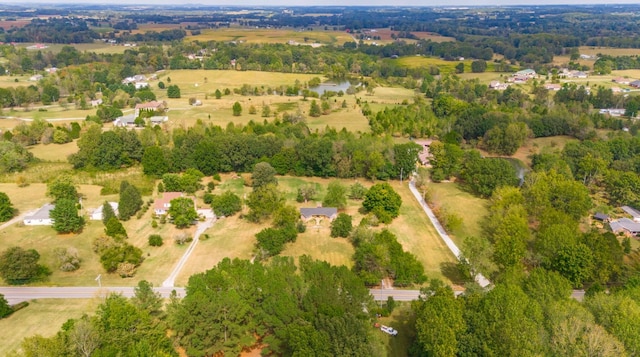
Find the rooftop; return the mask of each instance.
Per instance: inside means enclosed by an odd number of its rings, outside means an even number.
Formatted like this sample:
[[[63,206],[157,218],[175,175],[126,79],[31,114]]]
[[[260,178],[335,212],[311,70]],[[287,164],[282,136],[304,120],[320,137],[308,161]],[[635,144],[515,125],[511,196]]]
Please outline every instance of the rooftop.
[[[307,218],[314,216],[321,216],[332,217],[332,216],[337,214],[337,208],[333,207],[318,207],[314,208],[300,208],[300,211],[301,215]]]
[[[56,205],[48,203],[43,206],[37,211],[33,214],[25,217],[24,220],[42,220],[49,219],[50,217],[50,211],[54,209]]]
[[[630,215],[635,218],[640,218],[640,212],[637,210],[629,206],[622,206],[621,209]]]

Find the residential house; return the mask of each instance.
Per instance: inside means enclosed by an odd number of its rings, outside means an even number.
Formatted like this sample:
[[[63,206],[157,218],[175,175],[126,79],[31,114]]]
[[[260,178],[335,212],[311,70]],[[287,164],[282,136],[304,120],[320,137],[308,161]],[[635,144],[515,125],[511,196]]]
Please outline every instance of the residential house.
[[[519,71],[514,74],[513,77],[525,77],[530,79],[535,78],[537,77],[537,73],[532,69],[526,69]]]
[[[419,160],[422,165],[428,165],[429,163],[429,159],[431,156],[429,149],[433,141],[431,140],[415,140],[414,142],[422,147],[422,151],[418,153]]]
[[[103,100],[101,98],[97,98],[99,99],[91,100],[90,103],[92,107],[96,107],[102,104],[103,104]]]
[[[636,209],[629,206],[622,206],[621,209],[628,214],[632,216],[633,221],[640,223],[640,211],[639,211]]]
[[[608,115],[614,117],[616,117],[623,116],[625,113],[626,112],[624,108],[604,108],[599,110],[599,113],[604,115]]]
[[[615,87],[611,87],[612,94],[613,93],[621,93],[623,91],[620,87],[614,86]]]
[[[489,85],[489,88],[495,90],[504,90],[508,88],[510,84],[506,83],[502,83],[499,81],[491,81]]]
[[[43,77],[41,74],[37,74],[32,76],[29,79],[29,81],[38,81],[44,78]]]
[[[631,82],[628,84],[632,87],[636,88],[640,88],[640,80],[635,80]]]
[[[148,88],[149,86],[148,82],[135,82],[134,85],[137,91],[138,90],[144,88]]]
[[[180,192],[164,192],[162,198],[158,199],[154,201],[154,211],[156,215],[166,215],[170,207],[171,200],[182,197],[184,195]]]
[[[100,205],[98,208],[93,211],[90,217],[91,220],[102,220],[103,218],[103,211],[104,205]],[[118,211],[119,203],[117,202],[108,202],[111,207],[116,215],[117,216],[118,215]]]
[[[551,91],[558,91],[563,87],[559,84],[552,83],[550,84],[546,84],[545,83],[544,88]]]
[[[306,222],[313,218],[317,221],[324,217],[329,219],[329,221],[333,221],[337,216],[338,212],[337,213],[337,208],[333,207],[317,207],[315,208],[300,208],[301,219]]]
[[[135,126],[135,120],[137,116],[133,114],[129,114],[129,115],[120,116],[114,120],[113,125],[117,127],[131,127]]]
[[[588,74],[586,72],[580,71],[571,71],[570,74],[571,77],[570,78],[584,79],[588,78]]]
[[[612,78],[612,82],[619,83],[617,84],[629,85],[631,82],[631,80],[627,78],[621,77],[617,77],[613,79]]]
[[[53,220],[50,216],[50,212],[55,208],[55,205],[47,203],[34,213],[30,215],[24,217],[23,222],[26,225],[53,225]]]
[[[149,102],[136,104],[134,113],[134,117],[136,117],[140,116],[141,111],[162,111],[166,109],[164,103],[162,102],[155,101],[151,101]]]
[[[630,236],[638,236],[640,233],[640,223],[639,223],[627,218],[622,218],[616,221],[612,221],[609,223],[612,232],[617,233],[623,233]]]
[[[530,78],[531,77],[523,76],[512,76],[507,79],[507,81],[513,83],[518,84],[522,84],[527,83]]]

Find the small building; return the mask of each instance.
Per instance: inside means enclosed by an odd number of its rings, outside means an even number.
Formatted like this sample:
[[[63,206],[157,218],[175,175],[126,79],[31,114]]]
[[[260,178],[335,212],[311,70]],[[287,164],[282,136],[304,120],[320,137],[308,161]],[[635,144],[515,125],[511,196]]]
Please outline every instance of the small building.
[[[640,80],[635,80],[631,82],[628,84],[632,87],[636,88],[640,88]]]
[[[138,90],[144,88],[148,88],[149,86],[148,82],[135,82],[134,85],[137,91]]]
[[[625,115],[626,110],[622,108],[604,108],[599,110],[599,113],[604,115],[608,115],[614,117],[619,117]]]
[[[553,83],[551,84],[546,84],[545,83],[544,88],[550,91],[558,91],[563,87],[559,84],[555,84]]]
[[[99,99],[91,100],[90,103],[92,107],[96,107],[102,104],[103,104],[103,100],[101,98],[97,98]]]
[[[149,121],[151,125],[159,125],[163,123],[168,121],[168,116],[153,116],[149,118]]]
[[[610,219],[611,218],[607,215],[603,213],[599,212],[598,212],[593,216],[593,220],[594,219],[601,222],[608,222]]]
[[[53,220],[50,216],[50,212],[55,208],[55,205],[47,203],[43,206],[37,211],[31,215],[24,217],[23,222],[26,225],[53,225]]]
[[[166,215],[168,212],[169,207],[170,209],[170,204],[171,200],[182,197],[184,195],[180,192],[164,192],[162,198],[155,200],[154,205],[154,211],[156,215]]]
[[[491,81],[489,85],[489,88],[495,90],[504,90],[508,88],[510,84],[506,83],[502,83],[499,81]]]
[[[38,81],[44,78],[43,77],[41,74],[37,74],[32,76],[29,79],[29,81]]]
[[[90,217],[91,220],[102,220],[103,218],[103,211],[104,205],[100,205],[98,208],[93,211]],[[116,216],[119,214],[118,209],[119,203],[117,202],[108,202],[111,207],[116,215]]]
[[[337,213],[337,208],[333,207],[317,207],[315,208],[300,208],[301,219],[306,222],[313,218],[318,219],[325,217],[329,219],[329,221],[333,221],[337,216],[338,212]]]
[[[636,222],[640,223],[640,211],[636,210],[636,209],[629,206],[622,206],[621,209],[628,214],[632,216],[633,221]]]
[[[526,77],[530,79],[532,78],[536,78],[537,76],[537,74],[535,70],[531,69],[525,69],[515,73],[513,76],[516,77]]]
[[[627,235],[634,236],[638,236],[640,233],[640,223],[639,223],[627,218],[622,218],[618,220],[609,222],[610,226],[612,232],[617,233],[623,233]]]

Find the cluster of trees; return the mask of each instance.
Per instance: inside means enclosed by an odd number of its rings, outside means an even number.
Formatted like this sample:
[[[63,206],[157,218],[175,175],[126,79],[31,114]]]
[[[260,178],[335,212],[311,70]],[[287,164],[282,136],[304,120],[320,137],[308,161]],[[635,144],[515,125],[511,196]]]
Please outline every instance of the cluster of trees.
[[[178,343],[189,355],[198,356],[213,355],[218,353],[237,354],[244,349],[256,346],[258,337],[262,342],[265,354],[304,355],[374,355],[369,334],[369,315],[364,311],[373,311],[373,301],[362,281],[345,267],[333,267],[326,263],[313,261],[308,256],[301,256],[297,269],[291,258],[273,258],[268,265],[241,260],[224,259],[214,269],[192,276],[189,280],[186,297],[180,301],[174,301],[168,308],[168,321]]]
[[[57,232],[62,234],[69,233],[77,233],[83,230],[85,222],[84,217],[79,215],[79,199],[80,195],[77,191],[72,179],[68,175],[63,175],[48,183],[47,188],[47,195],[52,198],[52,203],[56,205],[50,212],[50,216],[53,220],[53,227]]]
[[[26,250],[20,247],[15,246],[7,249],[0,254],[0,276],[7,284],[14,285],[20,285],[44,279],[52,273],[46,266],[39,264],[40,254],[34,249],[30,249]]]
[[[460,297],[455,298],[452,289],[437,281],[432,282],[429,288],[422,290],[425,298],[412,304],[416,317],[416,342],[412,349],[416,354],[431,355],[481,355],[485,354],[506,355],[579,355],[623,356],[636,354],[638,350],[637,332],[639,328],[636,318],[640,312],[637,283],[630,283],[610,294],[602,292],[587,294],[583,304],[571,298],[571,283],[558,274],[537,267],[527,274],[510,272],[490,291],[468,290]]]
[[[134,289],[134,297],[130,299],[114,294],[107,296],[97,309],[95,315],[82,317],[68,320],[54,336],[46,338],[39,335],[27,338],[22,343],[20,352],[15,353],[19,356],[58,356],[63,357],[86,356],[101,356],[123,354],[127,355],[166,356],[179,356],[166,332],[167,328],[166,313],[162,310],[163,306],[162,298],[154,291],[151,284],[143,280]]]
[[[141,161],[144,149],[141,140],[136,132],[124,129],[117,129],[103,132],[99,125],[92,123],[88,124],[77,143],[79,148],[78,152],[70,155],[68,159],[71,164],[76,168],[94,168],[102,170],[114,170],[123,167],[131,166]]]
[[[355,248],[355,252],[353,258],[354,262],[353,271],[369,286],[377,285],[382,279],[387,278],[392,279],[395,286],[409,286],[413,284],[420,284],[425,282],[424,267],[416,258],[412,253],[404,251],[401,244],[397,240],[396,235],[385,229],[378,232],[362,227],[358,227],[352,234],[350,239]]]
[[[173,147],[166,140],[165,145],[152,145],[144,148],[141,161],[145,173],[158,177],[170,172],[179,172],[193,167],[208,176],[220,172],[251,172],[255,164],[264,161],[269,163],[278,174],[289,174],[328,177],[363,177],[371,179],[387,179],[397,177],[402,173],[409,175],[417,161],[418,153],[417,146],[412,144],[394,144],[390,137],[381,137],[365,134],[358,136],[345,130],[338,132],[329,128],[319,133],[311,133],[304,123],[291,124],[275,121],[270,123],[258,124],[251,122],[246,126],[228,125],[226,129],[202,124],[186,129],[179,128],[174,130],[172,135]],[[153,136],[154,130],[149,128],[142,131],[146,135],[145,131]],[[85,156],[81,143],[78,156]],[[151,142],[143,139],[144,145]]]

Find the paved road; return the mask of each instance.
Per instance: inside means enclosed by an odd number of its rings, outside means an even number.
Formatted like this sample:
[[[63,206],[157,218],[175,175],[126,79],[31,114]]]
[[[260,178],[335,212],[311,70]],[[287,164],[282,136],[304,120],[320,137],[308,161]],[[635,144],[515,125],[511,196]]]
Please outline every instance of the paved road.
[[[212,226],[216,219],[214,215],[214,217],[208,219],[203,222],[199,222],[193,240],[190,245],[176,265],[172,271],[167,279],[162,283],[162,287],[168,288],[174,286],[176,278],[185,264],[188,260],[191,254],[195,248],[199,240],[199,236],[205,231]]]
[[[460,260],[461,252],[457,246],[449,236],[433,212],[424,200],[422,196],[416,188],[414,181],[409,181],[409,187],[414,196],[418,201],[421,205],[424,211],[432,223],[441,238],[454,255],[454,256]],[[481,274],[477,274],[475,278],[476,282],[482,287],[487,287],[492,283]]]

